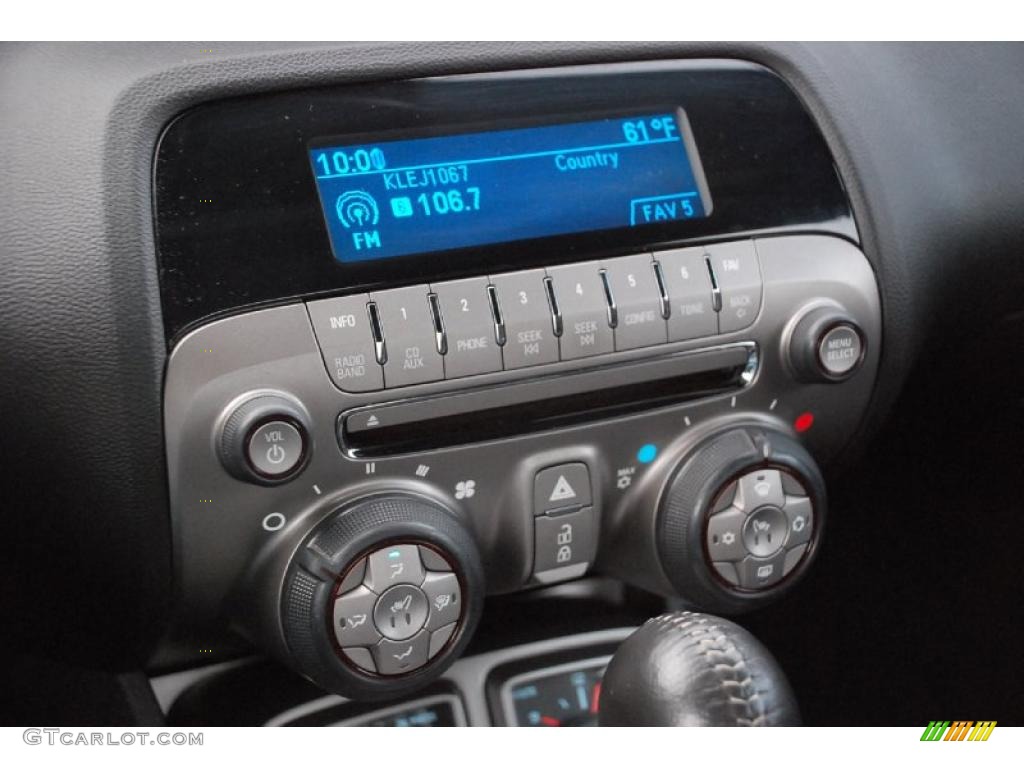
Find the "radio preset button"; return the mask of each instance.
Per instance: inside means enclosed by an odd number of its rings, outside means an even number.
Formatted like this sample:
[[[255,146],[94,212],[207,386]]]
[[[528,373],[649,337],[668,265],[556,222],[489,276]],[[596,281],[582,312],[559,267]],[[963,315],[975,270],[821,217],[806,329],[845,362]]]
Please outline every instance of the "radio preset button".
[[[545,270],[531,270],[491,277],[491,282],[496,291],[498,303],[505,329],[506,341],[503,352],[505,370],[510,370],[559,361],[558,339],[553,333],[551,312],[544,286]]]
[[[654,270],[653,260],[649,252],[610,260],[604,263],[608,284],[617,309],[617,324],[614,330],[615,349],[619,351],[665,343],[667,339],[666,323],[661,313],[661,296]]]
[[[552,280],[554,293],[563,322],[563,328],[560,342],[561,360],[572,360],[607,353],[614,351],[614,338],[609,322],[609,306],[600,272],[600,265],[597,261],[548,269],[548,274]]]
[[[333,382],[340,389],[351,392],[364,392],[382,389],[384,384],[382,367],[377,362],[367,307],[369,298],[365,293],[351,296],[307,302],[307,307],[326,367]]]
[[[440,380],[444,378],[444,368],[442,358],[437,349],[434,323],[430,310],[427,287],[420,285],[374,293],[372,299],[376,302],[387,352],[387,361],[384,366],[384,380],[386,388],[392,388]]]
[[[722,303],[719,315],[719,333],[727,333],[742,330],[752,324],[760,311],[762,292],[762,281],[758,260],[753,241],[748,240],[707,246],[707,252],[721,295]]]
[[[655,253],[655,260],[660,263],[669,300],[668,340],[672,342],[689,340],[715,335],[718,331],[718,319],[712,304],[712,285],[704,250],[700,248],[686,248]]]
[[[487,293],[488,281],[486,276],[431,285],[438,298],[447,344],[447,350],[444,360],[445,377],[449,379],[502,370],[502,358],[500,349],[496,342],[494,322]]]

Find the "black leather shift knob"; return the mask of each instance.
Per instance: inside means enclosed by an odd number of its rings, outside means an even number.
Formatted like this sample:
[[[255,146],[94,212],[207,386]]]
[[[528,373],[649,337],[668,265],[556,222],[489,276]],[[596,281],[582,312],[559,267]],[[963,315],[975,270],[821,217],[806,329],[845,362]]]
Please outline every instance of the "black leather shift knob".
[[[663,614],[649,621],[628,638],[614,654],[603,679],[600,702],[599,726],[784,726],[800,724],[799,713],[793,693],[781,668],[765,647],[751,634],[733,622],[710,615],[690,612]]]

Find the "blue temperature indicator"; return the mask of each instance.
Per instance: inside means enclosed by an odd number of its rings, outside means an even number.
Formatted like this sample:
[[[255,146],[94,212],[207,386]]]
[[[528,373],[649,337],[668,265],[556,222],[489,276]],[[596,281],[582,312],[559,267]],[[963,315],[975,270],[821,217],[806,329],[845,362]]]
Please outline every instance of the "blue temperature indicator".
[[[642,446],[637,453],[637,460],[644,465],[654,461],[658,453],[657,447],[653,444],[648,443]]]
[[[371,145],[314,147],[310,155],[334,255],[341,262],[352,262],[599,230],[659,224],[706,217],[712,209],[683,112],[675,112],[526,128],[381,142]]]

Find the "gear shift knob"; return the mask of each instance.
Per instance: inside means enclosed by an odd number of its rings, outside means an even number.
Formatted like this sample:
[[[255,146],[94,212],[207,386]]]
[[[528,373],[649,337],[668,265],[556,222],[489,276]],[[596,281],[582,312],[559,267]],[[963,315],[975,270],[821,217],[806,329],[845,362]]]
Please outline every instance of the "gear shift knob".
[[[599,726],[787,726],[800,724],[799,713],[793,693],[781,668],[765,647],[751,634],[731,621],[701,613],[677,612],[662,615],[647,622],[625,641],[615,653],[604,676],[600,701]]]

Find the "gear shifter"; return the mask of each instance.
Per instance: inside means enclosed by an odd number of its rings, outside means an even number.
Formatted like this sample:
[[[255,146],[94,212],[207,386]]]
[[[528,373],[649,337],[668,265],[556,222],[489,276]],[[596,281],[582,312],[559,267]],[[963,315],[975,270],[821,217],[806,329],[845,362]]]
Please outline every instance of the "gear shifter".
[[[600,703],[599,726],[788,726],[800,724],[799,713],[793,693],[781,668],[765,647],[751,634],[731,621],[701,613],[677,612],[662,615],[649,621],[628,638],[615,653],[604,676]]]

